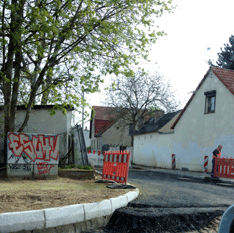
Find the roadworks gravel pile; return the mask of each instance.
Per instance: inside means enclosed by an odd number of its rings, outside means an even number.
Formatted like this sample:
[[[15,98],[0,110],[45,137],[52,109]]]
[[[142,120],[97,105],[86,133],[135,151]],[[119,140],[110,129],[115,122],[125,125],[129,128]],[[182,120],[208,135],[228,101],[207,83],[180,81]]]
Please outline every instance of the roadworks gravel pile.
[[[125,207],[127,208],[122,208],[115,211],[104,231],[105,232],[126,232],[130,233],[137,232],[171,232],[169,233],[178,232],[217,232],[218,224],[225,209],[221,208],[155,208],[139,208]]]

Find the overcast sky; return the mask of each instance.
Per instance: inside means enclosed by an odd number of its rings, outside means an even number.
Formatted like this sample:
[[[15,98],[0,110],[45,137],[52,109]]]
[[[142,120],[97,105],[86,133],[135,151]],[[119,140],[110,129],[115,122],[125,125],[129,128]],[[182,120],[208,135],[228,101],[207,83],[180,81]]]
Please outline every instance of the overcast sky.
[[[166,79],[169,79],[177,94],[178,98],[181,102],[181,108],[183,108],[191,95],[191,91],[195,90],[197,86],[207,71],[209,67],[207,63],[208,58],[216,61],[218,57],[217,54],[227,41],[231,35],[234,35],[234,12],[234,0],[173,0],[174,4],[177,5],[177,9],[174,10],[174,14],[166,14],[154,21],[167,35],[158,39],[156,44],[153,46],[149,57],[151,61],[149,64],[142,64],[146,69],[154,71],[156,70],[160,73],[164,75]],[[98,94],[90,94],[86,96],[91,105],[101,105],[102,93]],[[102,88],[108,85],[108,79],[105,79],[106,82],[101,86]],[[210,47],[210,51],[206,49]],[[156,61],[158,65],[154,65]]]

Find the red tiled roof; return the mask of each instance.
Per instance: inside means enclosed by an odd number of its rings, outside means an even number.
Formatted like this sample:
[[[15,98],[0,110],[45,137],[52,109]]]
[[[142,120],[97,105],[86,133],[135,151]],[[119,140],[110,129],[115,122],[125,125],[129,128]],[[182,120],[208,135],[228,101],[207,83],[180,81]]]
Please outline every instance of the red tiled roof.
[[[211,69],[213,72],[219,79],[227,88],[234,96],[234,70],[225,69],[216,67],[211,67]]]
[[[110,107],[96,106],[92,106],[93,110],[92,111],[92,115],[94,111],[94,115],[95,113],[93,120],[94,120],[95,130],[94,135],[97,136],[97,134],[100,134],[106,131],[110,126],[114,124],[115,120],[115,116],[117,111],[117,108]],[[90,134],[92,130],[92,123],[90,126]],[[91,137],[91,134],[90,135]]]
[[[191,96],[189,100],[182,111],[181,112],[176,120],[172,126],[171,129],[175,129],[174,128],[179,120],[190,103],[198,90],[208,75],[211,70],[217,77],[226,87],[234,96],[234,70],[225,69],[217,67],[211,66],[199,84],[192,96]]]
[[[97,120],[112,120],[114,117],[117,110],[115,110],[117,109],[112,107],[96,106],[92,106],[93,109],[95,113],[95,117],[93,117]]]
[[[97,134],[105,132],[114,122],[112,119],[112,121],[104,120],[99,120],[95,119],[95,135],[97,135]]]

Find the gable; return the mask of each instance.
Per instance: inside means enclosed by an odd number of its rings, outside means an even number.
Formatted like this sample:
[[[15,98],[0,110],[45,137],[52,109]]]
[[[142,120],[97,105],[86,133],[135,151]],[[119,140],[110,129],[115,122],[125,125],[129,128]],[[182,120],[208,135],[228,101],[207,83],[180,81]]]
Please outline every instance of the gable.
[[[91,118],[93,115],[93,119],[90,120],[90,138],[92,138],[92,134],[94,134],[94,136],[99,136],[104,132],[115,122],[114,118],[117,110],[116,108],[100,106],[92,106]],[[94,130],[93,128],[94,126]]]
[[[179,115],[175,122],[172,126],[171,129],[174,129],[180,119],[188,107],[194,99],[201,87],[207,78],[208,77],[214,77],[213,81],[214,80],[217,79],[220,81],[219,84],[225,87],[228,91],[230,93],[233,95],[234,95],[234,71],[217,67],[215,67],[211,66],[203,78],[194,92],[187,103],[184,108]],[[207,89],[207,91],[211,91],[211,85],[210,88]],[[217,88],[216,86],[213,88]]]

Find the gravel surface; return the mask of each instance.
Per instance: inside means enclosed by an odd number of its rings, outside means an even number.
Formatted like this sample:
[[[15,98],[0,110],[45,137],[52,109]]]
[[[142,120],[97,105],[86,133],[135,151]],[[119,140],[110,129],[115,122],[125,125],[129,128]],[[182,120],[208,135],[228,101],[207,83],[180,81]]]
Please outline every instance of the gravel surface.
[[[100,228],[95,230],[87,231],[86,233],[96,232],[103,233],[110,233],[125,232],[129,233],[144,232],[165,232],[172,233],[177,232],[206,233],[204,232],[213,233],[218,232],[218,228],[221,218],[223,211],[218,209],[216,210],[209,209],[191,210],[196,212],[192,215],[188,212],[180,215],[176,214],[176,210],[168,210],[168,213],[157,218],[153,215],[151,219],[148,214],[150,210],[146,211],[147,216],[144,220],[144,216],[139,212],[137,216],[135,213],[133,217],[131,210],[126,212],[126,208],[121,208],[116,211],[108,224],[105,228]]]

